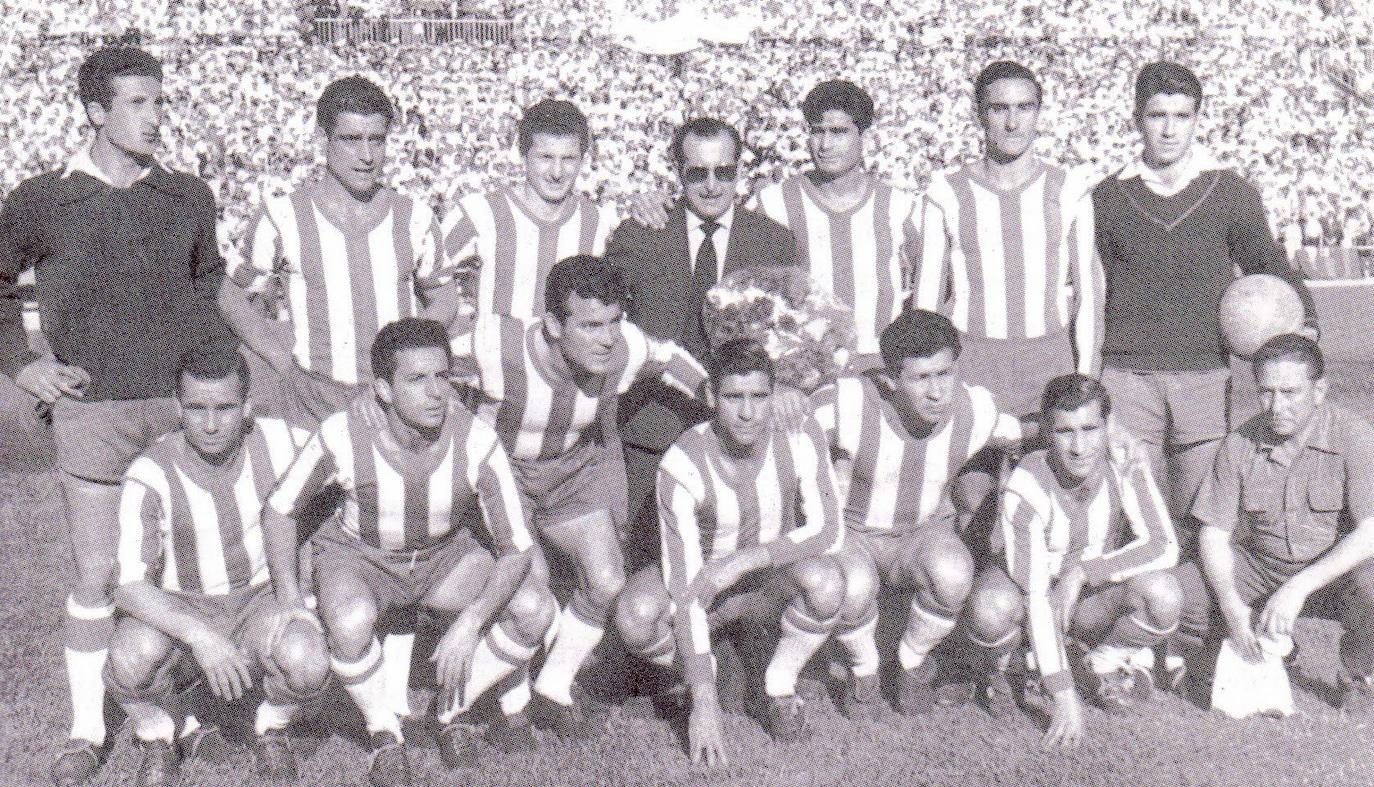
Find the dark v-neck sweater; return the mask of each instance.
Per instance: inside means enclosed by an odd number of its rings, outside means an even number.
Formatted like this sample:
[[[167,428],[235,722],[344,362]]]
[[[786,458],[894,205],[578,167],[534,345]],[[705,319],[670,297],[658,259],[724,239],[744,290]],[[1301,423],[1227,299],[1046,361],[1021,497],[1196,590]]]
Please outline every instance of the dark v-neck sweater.
[[[1316,321],[1312,296],[1270,234],[1259,192],[1231,169],[1203,172],[1179,193],[1165,198],[1151,191],[1138,176],[1123,180],[1111,175],[1093,190],[1096,236],[1107,284],[1103,364],[1119,368],[1158,371],[1221,369],[1228,364],[1219,330],[1218,311],[1223,290],[1236,278],[1236,267],[1244,274],[1271,273],[1293,283],[1304,304],[1308,321]]]

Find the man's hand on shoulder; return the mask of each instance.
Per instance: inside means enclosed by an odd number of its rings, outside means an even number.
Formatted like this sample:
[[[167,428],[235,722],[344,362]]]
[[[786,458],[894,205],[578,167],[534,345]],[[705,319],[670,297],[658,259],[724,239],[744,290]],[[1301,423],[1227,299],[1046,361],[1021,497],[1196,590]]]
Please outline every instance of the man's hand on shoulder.
[[[668,224],[668,212],[674,204],[674,198],[669,194],[660,190],[632,196],[629,201],[629,216],[650,229],[663,229]]]
[[[84,397],[84,387],[90,383],[90,375],[83,369],[76,366],[64,364],[49,356],[44,356],[28,364],[16,375],[15,382],[17,386],[48,404],[52,404],[63,395],[79,398]]]

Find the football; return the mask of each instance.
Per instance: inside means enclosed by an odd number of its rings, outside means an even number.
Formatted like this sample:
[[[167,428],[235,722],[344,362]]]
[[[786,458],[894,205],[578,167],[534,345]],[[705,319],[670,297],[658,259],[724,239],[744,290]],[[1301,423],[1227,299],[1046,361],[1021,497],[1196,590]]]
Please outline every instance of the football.
[[[1220,329],[1231,351],[1242,358],[1248,358],[1273,336],[1295,332],[1302,328],[1305,312],[1301,300],[1293,287],[1281,278],[1270,274],[1252,274],[1241,277],[1228,286],[1222,297],[1219,310]]]

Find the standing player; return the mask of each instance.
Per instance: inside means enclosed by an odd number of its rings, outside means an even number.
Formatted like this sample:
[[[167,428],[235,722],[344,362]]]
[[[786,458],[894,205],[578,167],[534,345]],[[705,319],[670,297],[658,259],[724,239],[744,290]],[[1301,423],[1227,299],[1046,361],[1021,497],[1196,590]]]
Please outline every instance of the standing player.
[[[1054,704],[1045,746],[1075,748],[1083,738],[1083,715],[1064,641],[1071,635],[1092,648],[1083,659],[1094,683],[1094,700],[1109,711],[1124,712],[1153,690],[1152,674],[1135,662],[1135,655],[1164,641],[1177,627],[1181,603],[1178,581],[1167,571],[1178,561],[1178,547],[1167,509],[1144,460],[1121,467],[1109,460],[1107,419],[1112,403],[1104,387],[1094,379],[1078,374],[1057,377],[1045,387],[1042,424],[1051,447],[1028,454],[1010,474],[1000,509],[1007,567],[991,566],[982,572],[966,607],[966,622],[977,641],[996,644],[992,660],[1003,703],[1010,705],[1010,689],[1002,672],[1026,622],[1041,681]]]
[[[975,109],[984,134],[985,157],[936,175],[921,204],[921,239],[913,299],[917,307],[947,313],[961,333],[960,371],[966,382],[988,388],[1004,410],[1020,415],[1034,413],[1047,380],[1074,371],[1090,376],[1096,373],[1101,335],[1102,272],[1096,254],[1088,174],[1047,163],[1033,153],[1043,89],[1033,73],[1018,63],[998,61],[981,70],[974,83]]]
[[[1135,82],[1135,121],[1144,143],[1141,159],[1100,183],[1093,192],[1097,245],[1107,280],[1102,381],[1111,393],[1121,422],[1149,446],[1155,477],[1167,482],[1168,498],[1186,552],[1196,537],[1195,527],[1184,518],[1228,428],[1230,370],[1218,323],[1219,300],[1238,269],[1246,274],[1265,272],[1282,277],[1295,287],[1306,306],[1308,329],[1315,335],[1315,312],[1310,293],[1271,236],[1261,196],[1251,184],[1193,144],[1203,97],[1200,83],[1190,70],[1172,62],[1156,62],[1143,67]]]
[[[279,602],[294,614],[303,609],[296,556],[298,508],[332,482],[341,486],[345,500],[336,515],[313,536],[315,587],[330,646],[332,668],[362,713],[372,742],[370,777],[374,785],[409,785],[412,779],[399,720],[388,692],[375,623],[390,610],[419,604],[442,622],[434,658],[441,691],[439,749],[448,768],[469,764],[476,750],[465,712],[484,691],[530,659],[552,621],[554,602],[540,581],[528,581],[532,544],[507,456],[494,430],[453,401],[447,378],[452,361],[445,327],[437,321],[409,318],[385,326],[371,345],[373,390],[382,407],[382,426],[371,427],[345,410],[325,419],[270,498],[264,524],[272,578]],[[495,559],[472,535],[473,518],[480,515],[497,555]]]
[[[524,164],[524,183],[484,194],[466,195],[445,219],[443,234],[447,259],[460,264],[465,260],[478,257],[477,313],[506,315],[528,320],[543,315],[543,288],[549,270],[557,261],[575,255],[602,255],[609,235],[617,222],[614,210],[574,193],[577,179],[585,164],[591,140],[587,118],[571,102],[546,99],[526,109],[519,122],[518,149]]]
[[[383,184],[388,137],[394,121],[394,105],[380,88],[361,76],[351,76],[334,81],[320,94],[315,111],[326,164],[320,177],[281,197],[267,197],[245,240],[244,252],[233,257],[218,299],[225,315],[242,339],[280,375],[280,405],[291,424],[314,428],[327,416],[345,408],[369,376],[368,344],[384,324],[420,313],[451,316],[457,303],[450,270],[444,266],[437,218],[425,203],[400,194]],[[398,621],[384,640],[393,698],[401,715],[409,715],[407,691],[413,636],[407,623]],[[248,295],[265,291],[275,279],[285,293],[286,323],[269,320],[250,301]]]
[[[123,472],[158,436],[177,427],[174,393],[178,361],[187,350],[210,339],[230,339],[213,303],[224,267],[216,246],[214,198],[207,184],[191,176],[167,171],[154,161],[163,117],[162,68],[158,60],[140,49],[113,46],[95,51],[77,70],[78,93],[94,131],[91,142],[62,169],[24,181],[9,195],[0,214],[0,370],[51,409],[67,526],[76,572],[67,601],[63,636],[73,712],[70,741],[53,767],[58,785],[82,784],[96,772],[105,753],[104,688],[101,676],[113,627],[110,591],[115,549],[116,515]],[[15,279],[33,267],[44,334],[52,354],[40,357],[28,349]]]
[[[396,114],[391,101],[379,87],[361,76],[350,76],[331,82],[320,95],[315,111],[326,164],[320,177],[281,197],[267,197],[245,240],[245,250],[233,257],[218,299],[225,316],[250,349],[262,356],[281,377],[284,411],[293,424],[312,427],[346,407],[369,378],[369,343],[382,326],[404,317],[417,316],[425,305],[434,313],[453,311],[452,272],[444,268],[438,222],[429,207],[384,185],[387,140]],[[266,290],[275,277],[285,293],[286,325],[268,319],[247,297]]]
[[[879,333],[901,312],[906,295],[904,287],[918,234],[915,196],[878,179],[864,167],[865,136],[874,118],[873,100],[862,88],[845,80],[830,80],[813,87],[800,107],[808,129],[807,143],[814,168],[760,190],[749,204],[789,229],[798,243],[799,255],[813,279],[831,290],[838,300],[854,310],[857,353],[877,362]]]
[[[602,638],[610,608],[625,583],[624,561],[617,533],[626,515],[626,478],[616,422],[619,399],[637,379],[658,375],[673,395],[696,396],[703,392],[707,375],[691,355],[674,343],[653,339],[622,318],[628,292],[616,267],[596,257],[574,256],[556,263],[549,271],[544,290],[546,313],[540,321],[481,314],[472,332],[454,339],[457,373],[478,396],[477,412],[495,426],[511,457],[517,484],[544,547],[571,565],[576,583],[571,601],[558,620],[557,634],[534,686],[536,720],[550,727],[561,737],[580,737],[590,732],[585,711],[573,700],[573,686],[577,671]],[[502,699],[507,728],[520,729],[528,694],[516,693]]]
[[[225,701],[237,700],[261,677],[266,698],[257,708],[253,749],[260,777],[276,782],[296,778],[296,763],[284,730],[300,704],[319,690],[328,675],[328,659],[319,623],[305,613],[287,615],[275,604],[270,584],[260,517],[265,500],[308,436],[277,419],[251,418],[246,360],[232,347],[188,353],[179,370],[177,393],[182,429],[158,439],[125,473],[119,513],[116,602],[122,614],[111,643],[105,678],[110,691],[133,720],[135,736],[145,751],[138,784],[174,784],[180,758],[174,742],[178,722],[172,678],[177,660],[190,655],[213,693]]]
[[[826,440],[814,420],[798,431],[784,431],[772,419],[773,363],[761,347],[747,340],[734,340],[719,347],[711,357],[711,383],[717,406],[713,420],[687,430],[666,453],[660,468],[658,493],[662,543],[662,565],[643,568],[630,581],[616,606],[616,624],[624,642],[640,656],[668,669],[680,663],[691,692],[688,740],[691,759],[711,765],[725,760],[710,633],[744,616],[764,625],[781,619],[781,637],[764,676],[765,718],[770,733],[779,740],[796,740],[804,731],[803,705],[795,690],[800,670],[830,635],[843,598],[843,578],[834,554],[844,538]]]
[[[927,655],[954,629],[975,575],[972,559],[957,530],[947,485],[967,460],[990,443],[1009,444],[1022,438],[1022,425],[1013,417],[999,413],[988,390],[959,381],[959,334],[947,317],[923,310],[908,310],[883,330],[880,343],[884,368],[862,376],[844,377],[815,394],[816,418],[827,433],[831,449],[847,458],[849,480],[844,511],[847,532],[840,558],[845,574],[846,596],[836,635],[852,657],[851,681],[842,705],[847,715],[876,715],[879,708],[879,657],[876,644],[877,598],[882,587],[913,590],[910,616],[897,653],[902,672],[897,707],[905,714],[923,713],[933,707],[935,667]]]

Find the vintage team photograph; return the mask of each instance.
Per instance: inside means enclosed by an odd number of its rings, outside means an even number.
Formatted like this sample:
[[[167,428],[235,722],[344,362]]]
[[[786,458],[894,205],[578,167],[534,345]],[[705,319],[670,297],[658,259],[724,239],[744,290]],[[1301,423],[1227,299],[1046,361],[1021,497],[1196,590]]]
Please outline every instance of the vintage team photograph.
[[[1374,784],[1374,3],[1348,0],[0,0],[0,717],[0,785],[156,787],[497,785],[527,787],[948,785],[1334,787]]]

